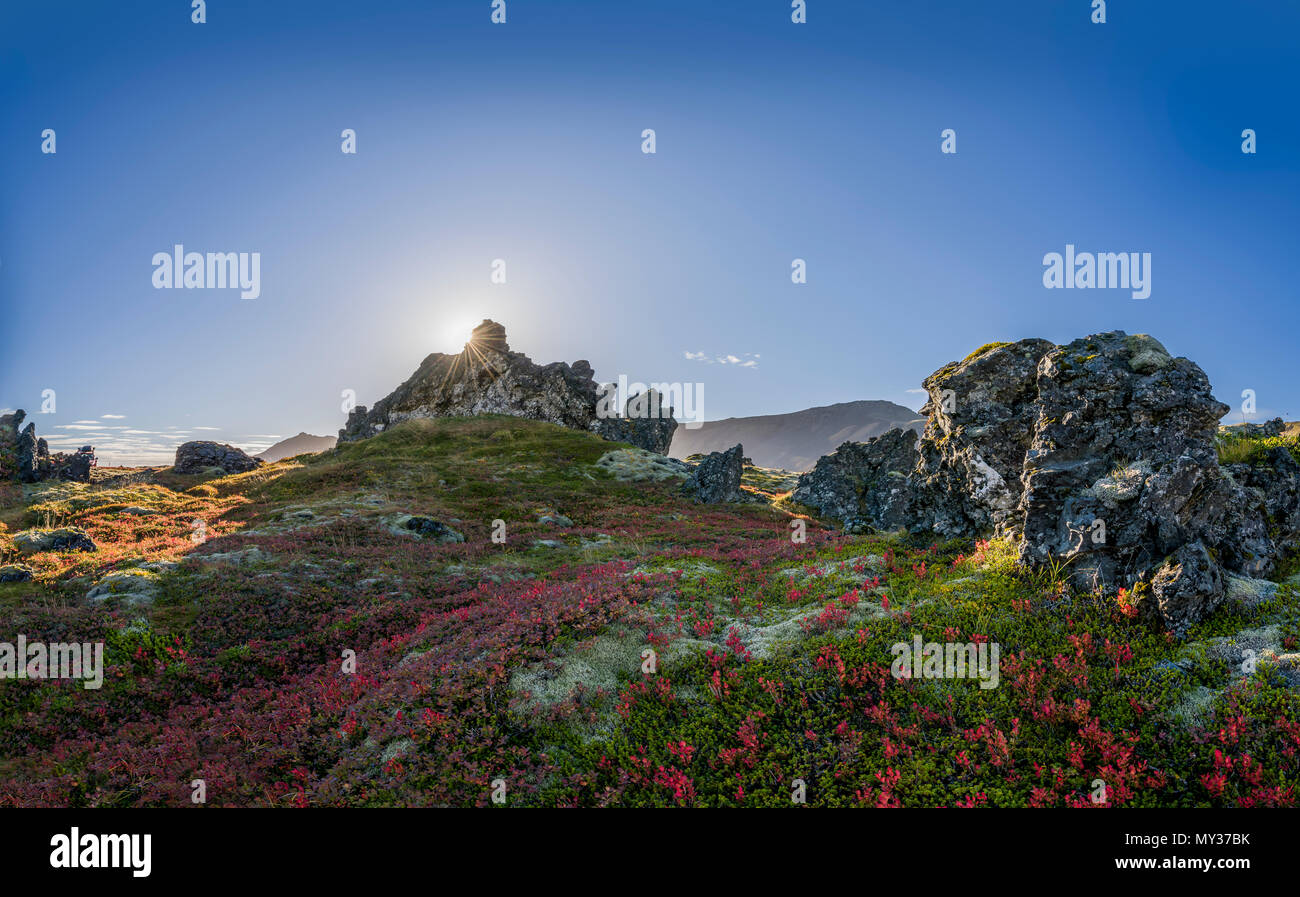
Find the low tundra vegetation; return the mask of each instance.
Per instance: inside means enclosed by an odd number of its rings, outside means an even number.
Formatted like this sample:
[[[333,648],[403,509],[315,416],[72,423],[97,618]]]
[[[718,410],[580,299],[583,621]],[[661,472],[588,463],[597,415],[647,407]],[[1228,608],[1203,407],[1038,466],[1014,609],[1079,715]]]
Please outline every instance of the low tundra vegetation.
[[[1279,665],[1265,660],[1247,674],[1205,646],[1245,630],[1273,627],[1288,651],[1300,633],[1300,589],[1283,583],[1257,603],[1229,603],[1179,643],[1141,623],[1126,597],[1067,589],[1061,570],[1021,571],[1007,542],[935,542],[892,534],[846,535],[804,517],[802,542],[768,472],[746,470],[747,484],[777,502],[706,508],[678,495],[678,480],[620,482],[596,464],[611,444],[543,423],[489,417],[404,423],[372,439],[235,476],[194,479],[143,476],[130,484],[0,492],[0,523],[8,534],[34,526],[77,525],[97,543],[99,551],[32,554],[33,581],[0,584],[1,641],[104,642],[106,671],[100,690],[61,680],[0,680],[0,805],[193,806],[194,781],[203,780],[207,805],[345,806],[1294,806],[1300,774],[1300,697]],[[895,678],[892,646],[921,641],[999,646],[997,688],[969,679]],[[149,601],[89,601],[85,594],[109,573],[148,565]],[[423,539],[385,524],[401,514],[428,516],[466,535],[463,543]]]

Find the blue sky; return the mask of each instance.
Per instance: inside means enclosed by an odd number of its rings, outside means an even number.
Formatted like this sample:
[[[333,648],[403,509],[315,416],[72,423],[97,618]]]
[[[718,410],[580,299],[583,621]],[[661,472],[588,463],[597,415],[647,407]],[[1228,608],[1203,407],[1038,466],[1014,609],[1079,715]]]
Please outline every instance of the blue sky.
[[[920,379],[985,342],[1038,336],[1062,342],[1100,330],[1146,332],[1205,367],[1220,399],[1239,407],[1243,389],[1255,390],[1259,416],[1300,417],[1295,355],[1299,296],[1293,271],[1300,214],[1300,123],[1292,93],[1300,79],[1300,6],[1265,2],[1110,2],[1104,26],[1091,23],[1090,1],[873,3],[808,0],[808,24],[793,25],[786,0],[732,2],[507,0],[508,24],[492,25],[490,2],[210,2],[205,25],[191,24],[188,2],[137,2],[4,5],[0,29],[0,407],[25,407],[57,449],[93,441],[104,461],[165,463],[183,438],[214,438],[257,450],[280,436],[339,429],[343,389],[367,405],[391,391],[431,351],[458,351],[472,325],[487,316],[506,324],[512,346],[539,361],[590,359],[599,379],[704,383],[706,418],[771,413],[855,399],[886,398],[918,408]],[[261,296],[242,300],[236,290],[154,290],[152,257],[179,242],[191,251],[261,253]],[[1082,251],[1152,253],[1152,293],[1044,289],[1042,257],[1070,243]],[[790,283],[792,259],[807,260],[808,283]],[[1241,153],[1242,129],[1258,132],[1258,153]],[[957,154],[940,153],[940,131],[956,131]],[[342,129],[357,131],[357,154],[340,152]],[[56,390],[56,413],[39,414],[43,389]],[[656,129],[657,153],[640,152],[644,128]],[[57,153],[41,153],[43,129],[57,131]],[[496,258],[507,261],[505,285],[489,282]]]

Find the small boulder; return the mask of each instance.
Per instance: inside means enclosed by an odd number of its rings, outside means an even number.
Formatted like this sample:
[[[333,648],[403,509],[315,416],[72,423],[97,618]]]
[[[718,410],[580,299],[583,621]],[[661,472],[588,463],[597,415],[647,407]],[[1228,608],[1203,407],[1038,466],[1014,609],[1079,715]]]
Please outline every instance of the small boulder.
[[[211,468],[219,468],[227,474],[248,472],[261,466],[264,462],[251,456],[234,446],[210,441],[191,441],[183,444],[177,448],[173,470],[177,474],[195,474],[202,473]]]
[[[14,534],[13,545],[24,555],[53,551],[57,552],[76,551],[92,552],[98,550],[97,546],[85,531],[76,527],[64,527],[50,530],[30,530]]]
[[[1156,570],[1149,583],[1149,593],[1140,598],[1138,604],[1139,613],[1181,638],[1191,625],[1207,616],[1225,599],[1224,575],[1221,567],[1211,557],[1204,545],[1198,541],[1184,544]]]
[[[0,566],[0,583],[17,582],[23,582],[32,580],[34,573],[32,569],[24,565],[18,564],[6,564]]]
[[[406,520],[404,525],[406,529],[424,538],[433,539],[441,543],[461,543],[465,541],[464,535],[447,525],[441,522],[428,517],[414,516]]]

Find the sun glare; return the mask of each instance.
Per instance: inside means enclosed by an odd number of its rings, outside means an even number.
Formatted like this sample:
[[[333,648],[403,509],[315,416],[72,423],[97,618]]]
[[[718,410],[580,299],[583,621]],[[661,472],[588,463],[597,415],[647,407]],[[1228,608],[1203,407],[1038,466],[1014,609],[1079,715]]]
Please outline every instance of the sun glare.
[[[437,350],[449,354],[460,353],[469,340],[474,327],[480,322],[481,317],[459,316],[441,318],[437,328],[438,338]]]

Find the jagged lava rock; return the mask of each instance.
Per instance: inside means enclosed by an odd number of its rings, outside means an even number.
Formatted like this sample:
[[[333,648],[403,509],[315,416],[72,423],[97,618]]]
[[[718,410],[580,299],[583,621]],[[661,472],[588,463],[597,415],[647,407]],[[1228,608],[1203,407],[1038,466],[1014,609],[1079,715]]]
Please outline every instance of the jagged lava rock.
[[[1052,351],[1040,362],[1038,378],[1039,415],[1023,468],[1021,562],[1039,564],[1058,559],[1073,560],[1072,576],[1081,583],[1134,585],[1148,582],[1153,613],[1178,634],[1218,604],[1224,596],[1222,567],[1257,578],[1270,573],[1276,558],[1258,499],[1220,471],[1215,440],[1218,420],[1230,409],[1213,398],[1207,376],[1193,361],[1173,357],[1153,337],[1113,332],[1086,337]]]
[[[73,453],[49,452],[46,440],[37,437],[34,422],[29,422],[25,428],[19,429],[26,416],[25,411],[19,409],[13,413],[0,416],[0,477],[13,478],[29,483],[47,480],[69,480],[90,483],[91,469],[95,463],[94,448],[88,445]]]
[[[917,445],[916,467],[904,478],[895,476],[881,496],[879,471],[897,470],[896,446],[876,440],[838,449],[802,481],[793,498],[854,525],[860,520],[873,527],[932,531],[945,536],[1005,535],[1017,541],[1020,562],[1027,566],[1069,561],[1072,580],[1086,587],[1131,587],[1141,612],[1179,635],[1222,602],[1229,572],[1259,579],[1272,574],[1283,552],[1300,544],[1300,467],[1284,445],[1270,449],[1261,463],[1220,468],[1214,434],[1228,407],[1214,399],[1206,374],[1187,358],[1175,358],[1152,337],[1115,331],[1087,337],[1059,347],[1039,339],[987,346],[926,378],[928,423]]]
[[[627,443],[641,449],[667,455],[677,427],[672,408],[667,409],[666,415],[662,409],[662,397],[655,389],[648,389],[643,393],[629,397],[621,416],[609,413],[608,403],[598,399],[597,418],[590,428],[599,435],[608,440]]]
[[[682,492],[692,496],[696,502],[709,504],[741,501],[745,499],[740,487],[743,471],[743,447],[739,444],[726,451],[711,453],[701,460],[692,474],[682,485]]]
[[[811,471],[800,476],[791,496],[792,500],[819,510],[821,514],[840,519],[856,530],[859,519],[868,525],[885,528],[904,527],[912,523],[912,490],[908,477],[918,464],[917,435],[914,430],[896,428],[864,442],[844,442],[836,451],[822,457]]]
[[[1221,468],[1234,482],[1247,490],[1249,503],[1265,521],[1267,532],[1274,541],[1276,554],[1280,557],[1300,550],[1300,465],[1287,445],[1278,445],[1266,450],[1257,462],[1225,465]]]
[[[1006,531],[1013,521],[1019,503],[1023,462],[1038,412],[1036,401],[1036,375],[1038,362],[1054,345],[1044,339],[1026,339],[1018,342],[986,345],[961,361],[948,364],[924,380],[928,401],[921,411],[928,421],[917,446],[920,457],[913,479],[917,493],[913,501],[918,515],[911,528],[932,530],[946,536]]]
[[[219,468],[227,473],[242,473],[257,469],[265,462],[250,456],[236,447],[211,441],[190,441],[183,444],[177,448],[173,470],[179,474],[192,474],[201,473],[211,468]]]

